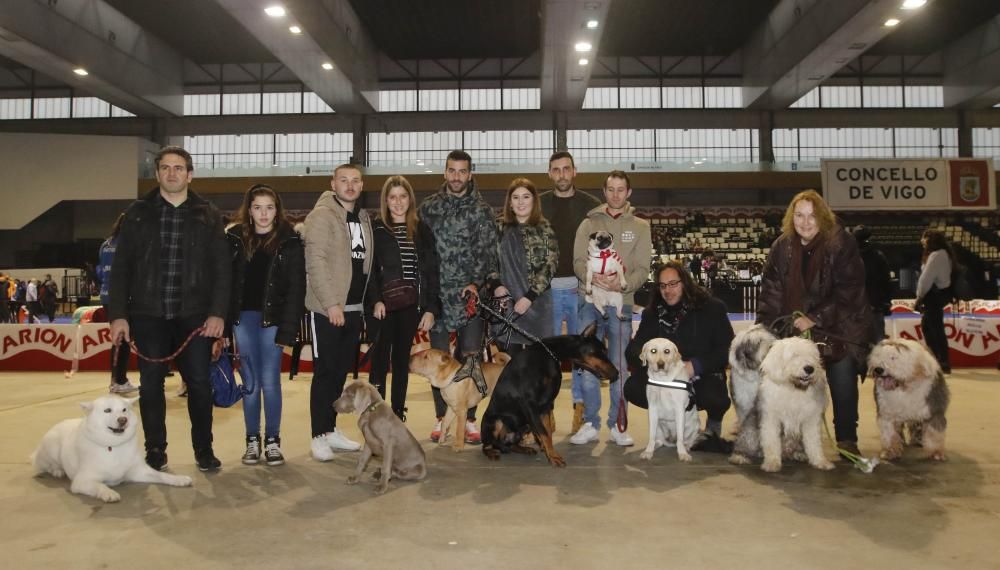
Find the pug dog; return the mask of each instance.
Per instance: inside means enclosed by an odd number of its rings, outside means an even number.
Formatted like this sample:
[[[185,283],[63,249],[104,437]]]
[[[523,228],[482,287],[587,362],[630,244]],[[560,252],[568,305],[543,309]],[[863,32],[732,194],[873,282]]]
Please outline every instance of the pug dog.
[[[599,287],[593,287],[593,276],[596,274],[617,276],[622,290],[626,287],[625,267],[621,256],[613,249],[614,239],[610,233],[605,231],[600,231],[589,234],[587,270],[585,288],[585,299],[587,303],[592,303],[603,318],[607,318],[606,307],[611,306],[616,307],[619,320],[625,320],[622,314],[623,302],[623,296],[621,292],[609,291]]]

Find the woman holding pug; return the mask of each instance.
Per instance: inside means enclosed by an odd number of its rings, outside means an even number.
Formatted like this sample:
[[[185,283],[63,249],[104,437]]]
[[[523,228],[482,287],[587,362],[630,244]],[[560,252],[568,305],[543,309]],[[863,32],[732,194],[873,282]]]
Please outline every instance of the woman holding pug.
[[[414,191],[408,180],[402,176],[391,176],[384,183],[380,199],[380,217],[373,226],[374,258],[371,299],[375,301],[371,312],[374,318],[369,324],[368,337],[375,340],[372,350],[370,381],[384,399],[386,394],[385,381],[391,363],[392,375],[391,406],[394,413],[404,422],[407,409],[405,405],[409,371],[409,359],[415,333],[419,330],[429,332],[441,310],[439,298],[439,264],[430,227],[418,220]]]
[[[648,379],[646,368],[641,364],[640,355],[644,344],[653,338],[667,338],[677,346],[689,377],[694,380],[695,400],[698,410],[706,410],[708,418],[705,429],[691,449],[727,453],[731,450],[728,442],[722,439],[722,418],[730,406],[725,373],[730,343],[734,337],[734,331],[729,321],[726,306],[719,300],[712,297],[708,290],[696,283],[681,261],[672,260],[656,269],[655,281],[658,292],[653,294],[647,308],[643,311],[639,329],[626,348],[626,358],[633,372],[624,385],[624,396],[631,404],[648,409],[646,390]]]
[[[294,344],[304,310],[305,282],[304,248],[301,240],[286,217],[280,198],[273,188],[258,183],[248,190],[232,226],[226,231],[232,248],[233,263],[230,317],[240,358],[240,373],[249,392],[242,398],[246,432],[246,450],[242,458],[243,464],[258,464],[262,455],[268,466],[283,465],[284,459],[280,446],[280,428],[282,405],[280,374],[282,347]],[[263,442],[260,433],[261,395],[264,399],[265,427]]]
[[[806,190],[794,196],[783,218],[781,235],[773,242],[765,267],[758,301],[757,322],[768,326],[781,336],[806,335],[816,342],[823,357],[833,405],[835,431],[838,448],[857,455],[858,385],[857,377],[864,369],[871,338],[870,311],[865,290],[865,270],[856,240],[839,225],[830,207],[815,190]]]
[[[558,264],[559,250],[554,231],[542,214],[537,187],[528,178],[516,178],[509,186],[499,227],[500,240],[497,246],[499,267],[488,276],[487,288],[492,290],[495,298],[504,299],[504,307],[518,327],[535,337],[542,338],[552,335],[552,304],[550,284]],[[515,330],[497,339],[507,353],[513,354],[535,342]]]

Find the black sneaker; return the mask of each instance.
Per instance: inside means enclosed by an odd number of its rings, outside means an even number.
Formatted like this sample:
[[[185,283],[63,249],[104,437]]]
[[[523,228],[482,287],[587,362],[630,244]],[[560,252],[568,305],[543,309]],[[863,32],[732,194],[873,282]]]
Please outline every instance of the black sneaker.
[[[696,451],[712,453],[728,454],[732,453],[734,443],[710,432],[702,432],[698,437],[692,446],[690,451]]]
[[[145,460],[148,465],[155,470],[162,471],[166,469],[168,465],[168,461],[167,454],[162,450],[158,448],[154,448],[147,450]]]
[[[278,466],[284,464],[284,458],[280,448],[280,437],[276,436],[266,438],[264,448],[264,457],[268,466]]]
[[[406,423],[406,413],[408,410],[408,408],[405,407],[401,408],[393,408],[394,413],[402,422]]]
[[[246,450],[242,458],[242,463],[246,465],[254,465],[258,463],[261,455],[261,448],[259,435],[249,435],[246,439]]]
[[[209,448],[200,452],[196,452],[195,456],[197,465],[199,470],[204,472],[218,470],[222,464],[220,460],[215,457],[212,449]]]

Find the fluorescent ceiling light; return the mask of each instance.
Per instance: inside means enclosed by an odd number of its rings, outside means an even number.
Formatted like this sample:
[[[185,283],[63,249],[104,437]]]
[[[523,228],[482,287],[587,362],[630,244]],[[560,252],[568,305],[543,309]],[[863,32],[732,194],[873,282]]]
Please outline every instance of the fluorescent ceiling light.
[[[600,23],[596,20],[591,19],[593,20],[588,20],[586,23],[586,27],[589,29],[596,29]]]
[[[274,5],[269,7],[265,8],[265,13],[269,16],[275,18],[283,17],[286,13],[284,8],[279,5]]]
[[[329,63],[330,62],[326,62],[322,64],[322,68],[325,70],[331,70],[334,68],[333,64]]]
[[[578,63],[582,66],[585,66],[589,64],[589,60],[586,58],[581,58]]]
[[[894,27],[900,23],[900,20],[899,20],[895,18],[890,18],[883,24],[887,27]]]
[[[302,29],[298,26],[294,25],[289,27],[289,31],[293,34],[297,35],[302,33]]]
[[[79,76],[85,76],[89,75],[88,71],[86,69],[82,68],[76,68],[72,71]]]
[[[917,9],[925,5],[927,0],[904,0],[901,8],[909,10]]]
[[[576,52],[588,52],[592,50],[592,45],[588,42],[579,42],[574,45]]]

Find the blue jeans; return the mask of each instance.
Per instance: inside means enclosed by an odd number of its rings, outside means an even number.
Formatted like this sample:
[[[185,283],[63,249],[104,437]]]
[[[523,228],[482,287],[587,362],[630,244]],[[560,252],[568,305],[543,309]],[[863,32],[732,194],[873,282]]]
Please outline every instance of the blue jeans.
[[[580,329],[578,327],[579,322],[580,298],[577,289],[551,289],[552,295],[553,335],[558,336],[562,334],[562,325],[565,320],[567,334],[578,334]],[[583,402],[583,395],[577,378],[578,374],[573,373],[571,385],[572,402]]]
[[[619,320],[616,310],[612,307],[605,308],[606,317],[601,317],[594,305],[589,303],[583,305],[579,317],[579,325],[581,330],[593,323],[597,323],[597,338],[606,340],[610,360],[619,371],[619,380],[610,384],[610,403],[607,422],[609,428],[615,425],[620,401],[626,405],[622,398],[622,390],[625,378],[628,376],[625,350],[632,334],[632,309],[630,305],[623,308],[622,313],[628,320]],[[579,385],[584,405],[584,421],[599,429],[601,400],[599,379],[590,372],[574,369],[574,382]]]
[[[240,355],[240,373],[245,387],[253,389],[243,397],[243,409],[247,435],[260,435],[261,391],[264,395],[265,419],[265,437],[274,437],[279,435],[282,409],[282,397],[280,383],[280,373],[282,348],[275,344],[276,326],[262,328],[262,315],[261,311],[241,311],[239,324],[234,327],[237,347]]]

